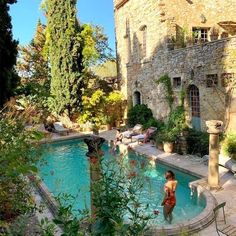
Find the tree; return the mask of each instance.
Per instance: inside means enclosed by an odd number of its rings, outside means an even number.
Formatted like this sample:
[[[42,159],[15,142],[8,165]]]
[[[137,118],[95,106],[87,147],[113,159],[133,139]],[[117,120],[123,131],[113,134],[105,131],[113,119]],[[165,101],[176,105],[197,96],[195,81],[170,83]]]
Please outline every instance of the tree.
[[[24,79],[26,83],[34,81],[35,82],[41,82],[43,83],[50,78],[50,69],[48,65],[48,59],[44,52],[45,42],[46,42],[45,29],[46,26],[42,24],[40,20],[39,20],[37,24],[35,35],[29,45],[24,46],[20,46],[19,49],[20,56],[17,64],[17,68],[18,72],[22,79]]]
[[[56,1],[58,0],[47,0],[45,3],[46,8],[48,41],[48,50],[50,59],[51,73],[52,77],[51,82],[51,93],[50,106],[55,112],[59,114],[65,111],[69,116],[79,107],[82,95],[82,88],[84,87],[83,80],[81,73],[83,69],[82,49],[80,33],[80,28],[76,16],[76,0]]]
[[[58,114],[65,112],[71,117],[73,113],[82,109],[82,98],[83,92],[87,85],[89,79],[92,75],[90,67],[92,64],[96,64],[98,60],[104,60],[111,57],[109,46],[108,48],[107,38],[103,33],[102,28],[97,26],[92,26],[88,24],[80,24],[76,17],[76,0],[67,0],[63,1],[51,0],[43,0],[41,7],[45,12],[47,19],[47,40],[46,47],[49,54],[52,78],[51,83],[51,98],[49,102],[51,108]]]
[[[9,4],[13,4],[16,3],[16,0],[1,0],[0,3],[0,59],[0,107],[3,106],[4,102],[12,95],[13,90],[15,87],[17,83],[18,79],[18,77],[15,71],[14,67],[16,63],[17,51],[17,41],[13,40],[11,18],[8,11],[9,11]]]

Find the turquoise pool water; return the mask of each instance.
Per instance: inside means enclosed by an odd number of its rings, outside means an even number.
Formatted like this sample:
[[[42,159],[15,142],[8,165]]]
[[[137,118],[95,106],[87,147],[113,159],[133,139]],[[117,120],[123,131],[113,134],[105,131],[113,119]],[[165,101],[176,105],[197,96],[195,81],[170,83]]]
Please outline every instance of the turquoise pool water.
[[[71,140],[69,141],[65,141],[43,145],[44,152],[43,156],[47,163],[47,164],[39,167],[39,173],[51,193],[56,196],[60,193],[68,193],[77,197],[74,205],[74,209],[82,209],[89,208],[90,204],[89,181],[89,167],[88,158],[86,157],[87,147],[82,140]],[[144,203],[149,203],[149,213],[152,214],[154,209],[158,209],[161,213],[157,216],[155,218],[153,223],[161,224],[165,224],[163,217],[161,204],[163,196],[163,186],[165,182],[164,174],[166,170],[171,169],[176,174],[176,178],[178,181],[178,186],[176,192],[177,204],[173,212],[173,224],[182,222],[188,220],[190,220],[199,214],[205,208],[205,199],[201,198],[197,198],[196,193],[191,196],[191,192],[188,186],[189,182],[196,180],[196,177],[186,174],[165,165],[156,163],[134,153],[135,152],[130,152],[126,157],[127,164],[138,162],[140,166],[144,167],[142,173],[144,176],[145,184],[140,201]],[[105,144],[102,149],[105,153],[105,157],[107,160],[115,157],[109,153],[109,147]]]

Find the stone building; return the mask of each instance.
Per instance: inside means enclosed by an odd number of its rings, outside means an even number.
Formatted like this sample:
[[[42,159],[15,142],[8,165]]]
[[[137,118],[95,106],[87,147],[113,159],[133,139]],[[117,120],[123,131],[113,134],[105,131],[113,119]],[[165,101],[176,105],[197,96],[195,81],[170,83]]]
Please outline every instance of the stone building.
[[[155,83],[162,75],[168,74],[171,79],[175,96],[175,104],[178,104],[181,91],[185,91],[185,103],[189,124],[198,129],[205,129],[205,121],[211,119],[218,119],[224,121],[228,129],[236,129],[236,96],[233,88],[236,72],[236,0],[114,0],[118,66],[119,76],[122,82],[122,91],[130,104],[145,103],[152,109],[154,116],[159,119],[165,119],[169,111],[162,85]]]

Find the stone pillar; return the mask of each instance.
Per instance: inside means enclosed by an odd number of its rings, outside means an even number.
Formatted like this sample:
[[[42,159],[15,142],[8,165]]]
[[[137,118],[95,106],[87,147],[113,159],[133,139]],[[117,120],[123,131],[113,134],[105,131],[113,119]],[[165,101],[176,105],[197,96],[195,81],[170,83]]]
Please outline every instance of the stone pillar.
[[[210,135],[209,140],[209,154],[208,173],[208,182],[210,189],[219,188],[219,165],[218,167],[219,161],[219,134],[222,132],[223,128],[223,123],[222,121],[214,120],[209,120],[211,121],[206,121],[207,131]]]
[[[93,192],[95,182],[99,180],[101,175],[100,159],[104,154],[102,150],[101,149],[102,144],[106,141],[105,140],[104,138],[94,136],[94,137],[85,138],[84,141],[87,145],[88,147],[88,151],[85,155],[89,157],[90,171],[90,183],[91,203],[91,215],[95,217],[96,209],[93,203],[94,197],[94,190]]]

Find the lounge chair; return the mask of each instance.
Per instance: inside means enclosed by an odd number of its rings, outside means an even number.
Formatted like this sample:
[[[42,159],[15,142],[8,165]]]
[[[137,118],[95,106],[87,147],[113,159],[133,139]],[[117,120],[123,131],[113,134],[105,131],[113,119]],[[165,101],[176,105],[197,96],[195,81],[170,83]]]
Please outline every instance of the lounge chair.
[[[150,140],[155,134],[157,130],[157,128],[155,127],[151,127],[149,128],[148,128],[146,132],[143,134],[136,135],[131,137],[131,141],[133,141],[133,139],[138,141],[138,143],[140,142],[144,142],[146,143],[147,141],[151,141]]]
[[[69,133],[69,129],[65,128],[61,122],[56,122],[52,125],[54,125],[55,131],[55,132],[60,134],[61,135],[68,135]]]
[[[137,124],[130,130],[126,131],[122,133],[124,138],[131,139],[133,135],[134,136],[142,133],[143,126],[141,124]]]

